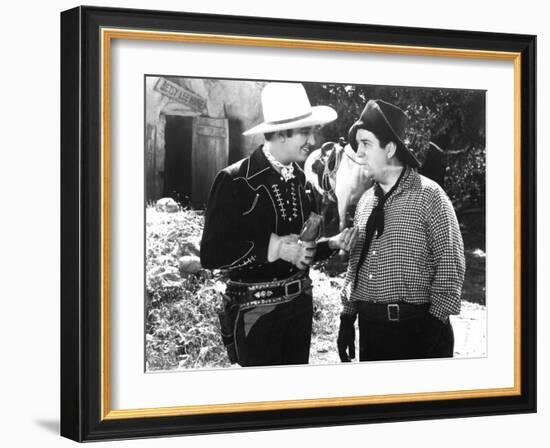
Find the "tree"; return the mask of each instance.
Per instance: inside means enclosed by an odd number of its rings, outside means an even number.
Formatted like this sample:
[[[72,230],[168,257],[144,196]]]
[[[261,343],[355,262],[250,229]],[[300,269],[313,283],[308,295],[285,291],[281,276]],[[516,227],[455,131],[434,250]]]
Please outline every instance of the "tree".
[[[332,106],[338,113],[338,120],[323,127],[323,134],[326,139],[336,141],[342,136],[347,139],[349,128],[359,117],[368,99],[381,99],[394,104],[403,109],[409,118],[409,128],[407,132],[407,144],[423,162],[431,140],[443,149],[448,170],[443,186],[457,208],[485,205],[485,110],[485,91],[477,90],[362,85],[306,83],[305,87],[313,105],[322,104]]]

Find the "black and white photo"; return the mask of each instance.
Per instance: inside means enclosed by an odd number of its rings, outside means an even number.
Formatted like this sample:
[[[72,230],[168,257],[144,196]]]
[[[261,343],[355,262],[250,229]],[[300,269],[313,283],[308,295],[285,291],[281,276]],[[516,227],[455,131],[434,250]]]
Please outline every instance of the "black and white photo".
[[[145,368],[147,372],[258,366],[298,365],[440,357],[471,358],[486,356],[485,235],[486,94],[484,90],[235,79],[201,78],[169,75],[146,75],[145,80],[145,211],[146,227]]]

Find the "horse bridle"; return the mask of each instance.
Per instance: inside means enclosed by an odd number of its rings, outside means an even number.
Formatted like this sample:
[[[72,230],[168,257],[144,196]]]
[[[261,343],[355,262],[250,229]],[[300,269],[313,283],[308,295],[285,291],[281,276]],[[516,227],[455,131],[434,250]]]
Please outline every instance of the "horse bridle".
[[[343,147],[343,151],[344,155],[354,163],[360,166],[364,166],[367,164],[365,163],[360,163],[358,162],[353,158],[346,152],[346,147]]]
[[[342,155],[338,156],[336,152],[335,153],[336,159],[334,167],[331,170],[329,167],[328,160],[325,167],[320,184],[321,188],[327,193],[333,202],[337,202],[334,190],[330,184],[329,179],[334,179],[336,173],[341,163]],[[341,150],[347,158],[357,165],[365,167],[366,163],[359,163],[347,153],[346,148],[350,145],[343,145],[339,144]],[[338,151],[335,144],[333,151]]]

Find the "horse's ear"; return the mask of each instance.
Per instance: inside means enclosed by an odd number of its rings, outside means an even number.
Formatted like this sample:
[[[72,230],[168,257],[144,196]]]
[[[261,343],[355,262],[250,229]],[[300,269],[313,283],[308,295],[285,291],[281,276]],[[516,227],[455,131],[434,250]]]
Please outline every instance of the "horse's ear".
[[[335,143],[331,141],[330,141],[323,143],[323,145],[321,147],[321,151],[323,155],[326,155],[326,153],[334,149],[335,145]]]

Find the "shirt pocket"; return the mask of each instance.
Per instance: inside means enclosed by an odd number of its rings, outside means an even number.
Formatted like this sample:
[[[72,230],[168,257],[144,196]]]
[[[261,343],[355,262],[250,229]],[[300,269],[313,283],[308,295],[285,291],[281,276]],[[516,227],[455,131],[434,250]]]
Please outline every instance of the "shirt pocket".
[[[250,205],[249,206],[242,214],[242,216],[246,216],[252,213],[256,207],[259,201],[259,193],[256,193],[252,200]]]

